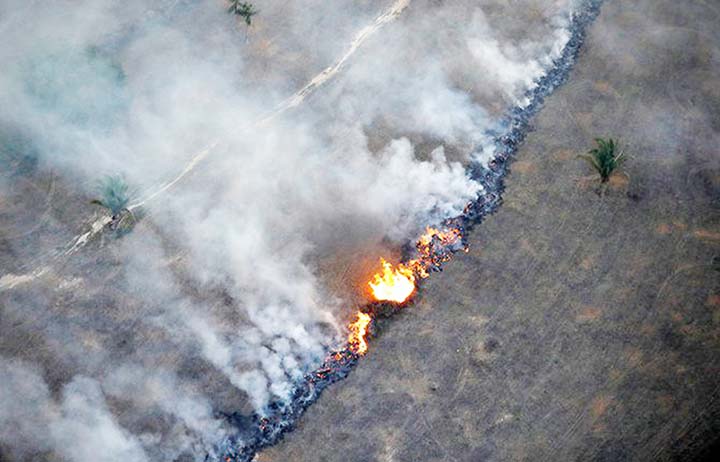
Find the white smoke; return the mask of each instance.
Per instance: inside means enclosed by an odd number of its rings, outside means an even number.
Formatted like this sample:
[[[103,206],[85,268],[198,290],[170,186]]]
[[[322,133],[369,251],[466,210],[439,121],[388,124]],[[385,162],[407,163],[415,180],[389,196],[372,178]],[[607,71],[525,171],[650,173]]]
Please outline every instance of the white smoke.
[[[12,449],[18,451],[14,455],[27,458],[26,450],[43,451],[53,448],[65,460],[76,462],[95,460],[106,462],[142,462],[148,460],[138,439],[119,426],[106,405],[104,396],[97,381],[79,375],[63,387],[59,400],[52,399],[44,380],[33,367],[23,363],[0,358],[0,375],[3,379],[3,386],[0,390],[0,401],[3,411],[0,415],[0,439]]]
[[[54,348],[30,355],[33,364],[3,359],[0,398],[0,445],[17,458],[48,451],[65,460],[145,461],[191,454],[198,460],[230,431],[215,411],[264,412],[269,402],[289,398],[294,383],[343,340],[343,318],[351,311],[356,281],[347,280],[341,289],[329,284],[324,264],[346,259],[344,250],[404,243],[427,225],[458,214],[481,188],[463,169],[472,155],[492,156],[492,130],[506,107],[522,103],[522,95],[552,62],[567,41],[568,2],[528,0],[499,15],[486,13],[493,0],[474,5],[444,5],[431,2],[304,2],[264,1],[245,41],[245,26],[226,14],[222,1],[163,1],[150,9],[141,1],[58,1],[51,9],[43,2],[8,0],[0,4],[0,34],[6,38],[0,57],[6,68],[0,75],[0,125],[29,134],[41,154],[41,167],[57,171],[64,189],[91,195],[93,183],[105,173],[122,173],[139,191],[152,191],[184,170],[183,179],[144,205],[147,215],[129,236],[89,250],[98,262],[69,263],[42,273],[66,281],[56,286],[40,279],[27,285],[22,297],[6,299],[3,323],[24,320],[26,328]],[[319,72],[344,57],[337,74],[291,110],[257,123]],[[213,145],[201,164],[185,167],[194,154]],[[349,55],[347,48],[368,23],[374,25]],[[54,290],[71,300],[55,304]]]

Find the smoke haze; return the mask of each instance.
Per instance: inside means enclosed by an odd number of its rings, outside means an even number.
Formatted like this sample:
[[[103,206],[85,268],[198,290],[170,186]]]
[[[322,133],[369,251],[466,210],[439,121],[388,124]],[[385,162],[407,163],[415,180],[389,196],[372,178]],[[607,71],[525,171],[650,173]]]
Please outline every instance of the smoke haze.
[[[481,188],[464,170],[469,161],[491,159],[500,116],[511,106],[524,103],[523,94],[552,63],[568,39],[566,28],[573,1],[546,0],[459,2],[413,1],[262,1],[251,27],[228,14],[224,1],[179,0],[155,2],[102,0],[45,2],[6,0],[0,3],[0,61],[0,143],[4,143],[0,194],[26,204],[2,216],[2,278],[25,283],[0,288],[0,379],[0,455],[10,460],[124,461],[200,460],[232,431],[223,415],[263,413],[270,402],[288,399],[295,381],[321,362],[326,353],[343,342],[345,321],[364,295],[355,272],[378,261],[377,249],[396,250],[428,225],[459,214]],[[122,174],[140,197],[153,197],[142,205],[146,217],[123,239],[102,238],[74,256],[49,266],[46,259],[63,240],[86,230],[75,218],[87,215],[96,182],[106,174]],[[297,105],[280,113],[272,112],[287,98],[344,55],[359,32],[388,9],[408,4],[398,15],[373,31],[334,75]],[[25,233],[26,224],[40,219],[33,197],[17,195],[24,177],[53,178],[53,196],[42,226]],[[154,197],[157,187],[178,177],[195,155],[211,145],[213,149],[171,188]],[[38,264],[44,268],[40,276],[19,277]],[[27,166],[15,153],[34,153]]]

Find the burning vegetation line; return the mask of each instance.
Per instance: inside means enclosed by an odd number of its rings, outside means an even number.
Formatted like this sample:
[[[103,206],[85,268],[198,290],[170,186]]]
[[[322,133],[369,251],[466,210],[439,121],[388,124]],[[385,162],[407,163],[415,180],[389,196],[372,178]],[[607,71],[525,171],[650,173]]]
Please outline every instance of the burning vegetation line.
[[[569,29],[571,36],[552,68],[527,93],[527,104],[510,110],[504,121],[507,130],[496,139],[496,157],[486,166],[476,163],[469,166],[469,173],[484,186],[476,200],[468,204],[460,216],[445,220],[438,228],[429,228],[416,242],[412,257],[394,266],[383,259],[379,260],[382,268],[368,283],[375,301],[358,310],[355,320],[348,326],[349,331],[347,345],[338,351],[330,353],[319,368],[307,374],[297,385],[290,400],[286,402],[274,402],[269,405],[264,416],[245,417],[237,413],[227,416],[238,430],[236,435],[220,443],[214,455],[207,455],[206,460],[221,460],[227,462],[249,462],[258,451],[279,441],[284,433],[291,430],[308,407],[317,400],[324,389],[347,376],[360,357],[368,351],[368,338],[373,335],[374,320],[381,315],[390,315],[408,304],[416,293],[420,281],[441,268],[459,250],[467,250],[465,238],[468,232],[486,216],[496,211],[501,203],[501,195],[504,189],[504,178],[509,169],[510,161],[525,137],[530,120],[541,108],[545,98],[565,82],[585,37],[586,28],[597,16],[603,0],[585,0],[571,18]]]
[[[458,228],[450,227],[442,231],[435,228],[427,227],[425,232],[416,242],[416,257],[394,267],[384,259],[380,259],[382,270],[374,275],[368,285],[375,300],[399,303],[406,303],[415,294],[417,281],[428,277],[431,271],[439,270],[442,264],[450,259],[453,253],[461,248],[466,249],[462,236],[462,231]]]
[[[417,290],[417,285],[419,281],[429,276],[431,271],[439,271],[442,264],[450,259],[453,253],[460,249],[467,249],[460,229],[451,227],[441,231],[435,228],[427,227],[425,233],[416,241],[414,258],[394,266],[381,257],[380,262],[382,268],[380,272],[376,273],[368,283],[372,296],[377,303],[389,304],[394,308],[401,308],[411,301]],[[367,337],[370,332],[370,326],[376,314],[374,310],[369,310],[367,306],[364,310],[357,311],[356,320],[349,325],[348,346],[355,354],[362,355],[367,352]],[[373,307],[378,305],[368,305]]]

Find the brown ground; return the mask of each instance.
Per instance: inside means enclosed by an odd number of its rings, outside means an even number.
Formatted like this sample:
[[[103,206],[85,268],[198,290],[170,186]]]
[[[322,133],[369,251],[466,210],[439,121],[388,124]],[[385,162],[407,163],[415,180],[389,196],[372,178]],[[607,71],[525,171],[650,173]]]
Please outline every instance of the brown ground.
[[[712,443],[720,429],[720,157],[717,146],[720,139],[720,8],[712,2],[676,2],[669,0],[609,0],[594,26],[569,83],[549,99],[509,176],[504,206],[470,236],[471,253],[458,257],[426,282],[417,304],[392,320],[372,343],[371,351],[347,380],[329,389],[281,444],[257,456],[260,461],[326,461],[647,460],[693,459]],[[625,168],[631,179],[616,176],[602,196],[596,194],[596,184],[583,177],[591,172],[574,155],[590,146],[594,136],[619,136],[632,158]]]
[[[352,376],[328,390],[284,442],[257,457],[265,461],[295,461],[666,460],[697,455],[720,431],[717,381],[720,363],[720,159],[718,153],[720,122],[720,8],[710,1],[608,0],[568,84],[551,97],[514,165],[502,209],[470,235],[471,249],[426,282],[418,303],[388,323]],[[13,195],[0,197],[0,264],[3,273],[23,274],[49,262],[51,268],[33,283],[0,293],[0,354],[41,364],[53,394],[76,373],[96,368],[80,350],[69,357],[42,332],[59,325],[69,344],[112,351],[117,362],[133,357],[132,344],[143,345],[151,360],[197,372],[217,408],[250,411],[243,395],[190,351],[166,351],[165,332],[127,322],[118,330],[118,318],[140,312],[144,297],[120,283],[124,276],[123,241],[97,240],[70,259],[53,260],[54,251],[87,226],[87,198],[76,191],[88,189],[54,180],[54,174],[40,177],[13,177]],[[586,165],[574,158],[597,136],[620,136],[632,157],[626,169],[631,179],[615,176],[604,196],[597,195]],[[200,299],[214,310],[228,310],[223,293],[197,294],[194,286],[184,285],[184,295]],[[148,217],[133,232],[172,244]],[[171,248],[164,264],[182,275],[182,253]],[[121,423],[132,429],[134,414],[110,402]],[[353,279],[355,269],[341,268]]]

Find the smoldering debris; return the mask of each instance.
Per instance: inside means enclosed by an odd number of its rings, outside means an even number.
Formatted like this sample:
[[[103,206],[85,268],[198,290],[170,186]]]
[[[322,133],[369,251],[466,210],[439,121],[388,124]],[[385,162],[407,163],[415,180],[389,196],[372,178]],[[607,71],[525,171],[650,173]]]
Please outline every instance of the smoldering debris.
[[[504,190],[504,179],[513,156],[526,135],[530,120],[541,108],[545,97],[565,82],[584,40],[587,26],[598,16],[602,0],[593,0],[582,5],[575,13],[568,27],[568,39],[550,68],[525,92],[524,103],[510,111],[503,122],[509,129],[496,139],[497,150],[491,161],[486,164],[475,162],[468,169],[483,187],[477,198],[467,205],[462,214],[444,220],[441,228],[451,230],[457,238],[445,239],[418,240],[415,244],[418,251],[408,253],[406,258],[422,258],[424,271],[441,271],[443,264],[449,260],[453,253],[466,249],[463,237],[487,216],[495,212],[501,204],[501,197]],[[327,387],[345,378],[350,372],[366,349],[366,338],[377,332],[371,320],[392,316],[409,302],[374,302],[363,307],[359,313],[372,313],[366,319],[360,334],[350,334],[348,344],[343,349],[328,354],[322,365],[308,374],[297,384],[294,394],[290,400],[272,403],[267,415],[256,415],[252,425],[244,421],[237,427],[250,429],[239,438],[231,436],[222,441],[217,449],[220,459],[238,462],[250,461],[261,448],[273,445],[283,437],[286,432],[291,431],[306,409],[315,401]],[[207,460],[218,460],[216,455],[209,455]],[[358,348],[358,340],[363,345]]]
[[[344,347],[344,325],[358,294],[357,280],[346,279],[339,290],[320,269],[320,259],[344,259],[343,249],[383,245],[399,248],[427,226],[463,215],[475,219],[496,205],[500,191],[488,178],[502,175],[503,154],[520,142],[526,120],[563,76],[580,38],[576,2],[526,0],[540,15],[528,16],[522,5],[497,17],[488,4],[408,2],[393,21],[374,29],[347,58],[347,49],[366,26],[398,6],[394,1],[308,3],[287,16],[287,2],[265,1],[245,41],[245,32],[218,2],[194,0],[162,2],[150,8],[139,1],[62,2],[50,11],[31,2],[9,1],[0,6],[0,28],[9,39],[0,51],[9,68],[0,77],[0,123],[6,131],[28,133],[37,152],[38,177],[52,169],[65,190],[87,195],[102,175],[121,175],[141,191],[154,191],[184,172],[190,172],[144,205],[148,217],[123,239],[93,245],[48,264],[42,238],[53,232],[85,234],[80,224],[57,217],[30,239],[4,241],[2,260],[17,258],[32,241],[42,271],[2,289],[2,332],[13,329],[0,343],[3,376],[11,379],[1,395],[0,448],[8,458],[55,456],[65,460],[199,460],[233,450],[237,458],[277,439],[325,387],[348,373],[358,356]],[[258,126],[260,120],[338,59],[346,59],[335,75],[297,105]],[[79,205],[56,201],[64,217],[82,215]],[[416,138],[442,140],[427,153],[408,141]],[[195,154],[209,145],[215,147],[194,164]],[[368,149],[370,137],[381,140],[381,149]],[[13,262],[13,268],[33,267],[34,262]],[[13,187],[12,179],[3,180],[0,192]],[[382,119],[383,133],[371,131]],[[503,120],[506,107],[518,108]]]

